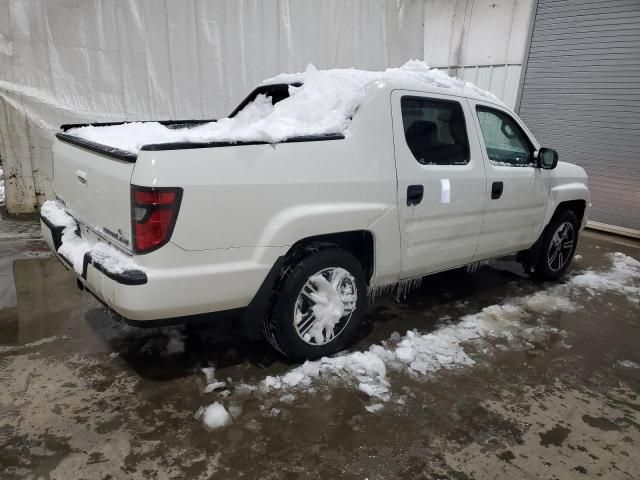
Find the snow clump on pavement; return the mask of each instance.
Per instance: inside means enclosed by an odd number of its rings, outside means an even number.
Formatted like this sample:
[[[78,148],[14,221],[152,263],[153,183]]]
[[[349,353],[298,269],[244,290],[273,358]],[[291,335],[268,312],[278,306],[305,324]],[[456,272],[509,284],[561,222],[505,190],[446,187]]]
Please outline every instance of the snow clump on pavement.
[[[206,426],[211,429],[217,429],[228,425],[232,423],[232,418],[230,414],[224,406],[218,402],[215,402],[206,407],[201,407],[196,414],[196,419],[201,419]]]
[[[187,128],[169,128],[157,122],[135,122],[109,126],[87,126],[70,129],[64,133],[86,140],[136,154],[143,145],[174,142],[232,142],[253,141],[275,143],[294,137],[347,133],[352,117],[364,98],[369,84],[376,82],[399,81],[406,87],[421,88],[431,88],[444,93],[465,94],[501,103],[492,93],[483,90],[470,83],[451,77],[439,70],[430,68],[422,61],[413,60],[398,68],[391,68],[384,71],[369,71],[349,69],[318,70],[310,64],[304,73],[282,74],[264,81],[263,85],[281,83],[303,83],[300,87],[289,86],[289,97],[273,105],[270,97],[260,94],[240,112],[236,116]]]
[[[636,369],[640,369],[640,364],[637,363],[629,360],[622,360],[618,362],[619,365],[625,368]]]
[[[214,367],[206,367],[201,369],[202,373],[205,375],[206,385],[202,393],[209,393],[224,388],[227,382],[222,381],[218,381],[215,377],[215,371]]]
[[[384,408],[384,405],[379,403],[374,404],[370,405],[369,405],[364,408],[371,413],[375,413],[379,411]]]
[[[603,293],[609,291],[615,291],[626,296],[629,301],[635,303],[640,303],[640,285],[635,285],[633,280],[640,280],[640,261],[622,253],[617,252],[608,255],[613,261],[613,266],[608,272],[600,272],[588,270],[571,278],[568,283],[572,286],[588,289],[591,291]]]

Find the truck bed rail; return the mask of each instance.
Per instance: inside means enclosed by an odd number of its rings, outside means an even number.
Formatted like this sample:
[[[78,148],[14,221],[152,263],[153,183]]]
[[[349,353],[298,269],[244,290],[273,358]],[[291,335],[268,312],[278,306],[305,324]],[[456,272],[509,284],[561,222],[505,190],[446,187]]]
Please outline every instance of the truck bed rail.
[[[59,140],[124,162],[135,163],[137,159],[137,154],[83,139],[66,133],[69,129],[87,126],[102,126],[119,125],[132,122],[110,122],[106,123],[76,124],[63,125],[56,136]],[[263,141],[241,141],[233,142],[228,141],[224,142],[173,142],[143,145],[140,150],[151,151],[175,150],[184,149],[211,148],[252,145],[266,145],[271,143]],[[326,135],[316,135],[292,137],[277,143],[291,143],[336,140],[341,140],[346,137],[342,134],[328,134]],[[162,121],[158,122],[170,128],[186,128],[216,120],[181,120],[177,121]]]

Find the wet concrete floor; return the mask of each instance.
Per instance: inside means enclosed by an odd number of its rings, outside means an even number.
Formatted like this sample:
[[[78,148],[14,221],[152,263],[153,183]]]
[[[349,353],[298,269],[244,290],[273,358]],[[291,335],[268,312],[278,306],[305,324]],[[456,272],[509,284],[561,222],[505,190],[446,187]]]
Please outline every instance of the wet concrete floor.
[[[42,246],[37,240],[9,241],[0,241],[0,258],[11,260],[0,276],[2,291],[15,290],[0,311],[0,478],[105,478],[252,478],[275,479],[314,478],[382,479],[587,478],[640,478],[640,303],[616,291],[575,297],[581,308],[574,312],[553,312],[544,319],[556,329],[526,349],[468,347],[476,364],[423,376],[391,371],[394,398],[375,414],[362,408],[369,402],[362,392],[338,383],[316,383],[312,389],[284,398],[276,393],[204,392],[205,380],[200,368],[214,365],[218,379],[227,379],[228,385],[257,384],[268,375],[284,373],[293,366],[262,343],[243,341],[231,322],[146,330],[126,326],[90,296],[76,289],[74,277],[53,258],[38,258]],[[475,275],[459,270],[429,277],[401,303],[384,296],[371,305],[354,350],[361,350],[410,329],[428,333],[444,315],[455,320],[512,296],[530,294],[549,287],[527,279],[516,263],[481,267]],[[588,232],[582,237],[573,271],[608,268],[608,252],[622,252],[640,260],[640,245]],[[193,416],[198,409],[217,400],[223,402],[235,418],[231,425],[211,431]]]

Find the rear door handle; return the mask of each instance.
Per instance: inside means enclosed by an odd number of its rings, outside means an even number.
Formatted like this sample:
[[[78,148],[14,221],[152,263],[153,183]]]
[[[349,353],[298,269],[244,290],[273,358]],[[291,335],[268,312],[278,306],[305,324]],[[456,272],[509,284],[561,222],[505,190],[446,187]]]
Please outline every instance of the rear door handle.
[[[418,205],[422,200],[424,192],[424,188],[423,185],[410,185],[407,189],[407,206],[411,206]]]
[[[492,183],[491,194],[491,198],[494,199],[499,199],[501,196],[503,192],[503,182],[501,181],[497,181]]]
[[[78,181],[82,184],[85,185],[87,184],[87,172],[86,172],[82,170],[77,170],[75,173]]]

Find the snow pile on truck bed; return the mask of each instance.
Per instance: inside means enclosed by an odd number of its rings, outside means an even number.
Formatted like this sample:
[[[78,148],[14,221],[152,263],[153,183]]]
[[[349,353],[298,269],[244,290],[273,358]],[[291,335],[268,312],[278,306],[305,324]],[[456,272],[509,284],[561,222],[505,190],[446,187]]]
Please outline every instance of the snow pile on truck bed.
[[[90,253],[93,263],[99,264],[106,271],[117,274],[130,270],[144,271],[140,267],[134,264],[131,258],[107,243],[99,242],[92,245],[76,234],[77,225],[74,219],[55,201],[46,201],[41,208],[40,214],[54,226],[63,227],[62,242],[57,252],[71,263],[76,273],[82,274],[84,257],[85,253]]]
[[[255,141],[275,143],[294,137],[346,133],[351,118],[364,97],[366,86],[376,81],[396,81],[415,88],[434,87],[450,92],[497,100],[493,94],[483,90],[470,83],[449,76],[439,70],[429,68],[424,62],[413,60],[398,68],[393,68],[382,71],[368,71],[352,69],[317,70],[310,64],[304,73],[284,74],[266,80],[262,84],[289,83],[304,83],[301,87],[289,87],[290,97],[273,105],[270,97],[260,95],[233,118],[227,118],[189,128],[168,128],[156,122],[136,122],[111,126],[89,126],[70,129],[65,133],[93,142],[128,152],[137,153],[143,145],[176,142],[234,142]]]

